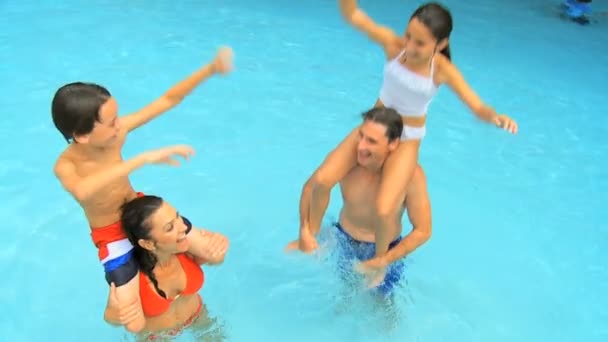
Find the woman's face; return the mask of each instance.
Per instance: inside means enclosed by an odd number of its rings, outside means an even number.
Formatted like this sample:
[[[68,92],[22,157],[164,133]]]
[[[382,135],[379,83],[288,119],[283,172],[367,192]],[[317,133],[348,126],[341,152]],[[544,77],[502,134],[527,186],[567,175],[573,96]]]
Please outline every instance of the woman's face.
[[[148,219],[147,223],[150,228],[150,236],[154,247],[154,251],[163,253],[176,254],[186,252],[190,246],[186,236],[187,227],[179,213],[167,202],[163,201],[162,205]],[[149,246],[152,244],[146,244]]]

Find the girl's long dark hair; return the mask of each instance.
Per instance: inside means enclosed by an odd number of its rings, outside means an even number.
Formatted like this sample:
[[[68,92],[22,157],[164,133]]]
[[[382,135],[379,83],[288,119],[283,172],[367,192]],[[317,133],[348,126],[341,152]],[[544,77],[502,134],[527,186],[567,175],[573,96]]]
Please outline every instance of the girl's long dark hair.
[[[134,247],[134,258],[139,264],[141,270],[152,282],[156,290],[162,297],[166,298],[166,294],[158,286],[158,282],[153,272],[158,260],[154,254],[140,246],[138,242],[141,239],[147,240],[151,239],[150,232],[151,229],[147,221],[151,215],[159,209],[163,202],[162,198],[156,196],[146,195],[127,202],[122,207],[121,219],[123,228],[129,240]]]
[[[449,37],[453,28],[452,17],[448,9],[436,2],[430,2],[418,7],[409,20],[416,18],[421,21],[432,33],[438,42]],[[449,59],[451,61],[451,53],[449,44],[439,52]]]

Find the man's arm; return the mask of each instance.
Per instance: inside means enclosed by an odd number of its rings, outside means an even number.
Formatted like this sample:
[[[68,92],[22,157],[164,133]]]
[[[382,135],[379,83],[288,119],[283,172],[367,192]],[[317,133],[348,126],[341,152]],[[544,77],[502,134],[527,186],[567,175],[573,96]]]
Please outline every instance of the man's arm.
[[[313,177],[313,181],[310,188],[305,190],[309,191],[302,194],[305,196],[310,196],[310,198],[307,202],[309,206],[308,226],[311,233],[316,236],[320,231],[322,220],[327,210],[329,204],[331,192],[334,186],[327,186],[319,182],[314,181],[316,174]],[[319,172],[323,166],[322,165],[315,173]],[[339,178],[338,183],[341,181]]]
[[[196,71],[175,85],[159,98],[135,113],[130,114],[121,118],[121,123],[126,129],[129,132],[145,124],[163,113],[176,106],[200,84],[218,72],[225,73],[230,71],[232,67],[232,51],[228,48],[222,48],[212,62]]]
[[[298,249],[306,253],[310,253],[318,247],[315,236],[320,232],[320,222],[324,214],[328,204],[328,196],[326,197],[322,190],[318,191],[314,195],[314,180],[315,174],[313,174],[303,186],[300,201],[299,211],[300,217],[299,238],[289,243],[286,247],[286,251]]]
[[[410,222],[413,227],[412,231],[396,246],[387,252],[382,258],[383,264],[388,265],[406,256],[423,244],[431,237],[432,229],[432,222],[431,207],[427,187],[426,178],[421,167],[417,167],[414,177],[410,183],[406,199],[406,207]]]
[[[310,221],[310,213],[312,193],[313,182],[312,181],[312,177],[310,177],[303,186],[301,195],[300,200],[299,210],[300,218],[300,230],[305,229],[309,229]]]

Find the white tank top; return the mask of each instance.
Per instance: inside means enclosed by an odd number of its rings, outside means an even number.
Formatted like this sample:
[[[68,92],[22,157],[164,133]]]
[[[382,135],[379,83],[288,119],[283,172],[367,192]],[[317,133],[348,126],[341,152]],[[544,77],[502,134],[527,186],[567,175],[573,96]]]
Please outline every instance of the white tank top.
[[[405,53],[401,52],[398,56],[386,63],[384,69],[384,76],[379,98],[385,106],[393,109],[403,116],[422,117],[426,115],[428,107],[438,90],[437,85],[433,82],[434,70],[434,58],[432,58],[430,76],[426,77],[417,74],[411,71],[399,62],[400,57]]]

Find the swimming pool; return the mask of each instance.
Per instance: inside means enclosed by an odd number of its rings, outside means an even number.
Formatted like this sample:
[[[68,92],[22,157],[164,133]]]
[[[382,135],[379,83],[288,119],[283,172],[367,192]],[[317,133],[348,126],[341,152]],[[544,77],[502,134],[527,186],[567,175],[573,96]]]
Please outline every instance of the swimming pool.
[[[514,137],[478,123],[446,88],[430,108],[429,133],[420,153],[432,197],[434,228],[433,239],[408,259],[407,286],[397,297],[401,320],[389,331],[382,323],[382,317],[361,300],[344,310],[331,265],[322,258],[283,254],[283,246],[297,235],[298,201],[302,184],[327,153],[359,122],[358,114],[374,103],[380,86],[383,53],[340,20],[335,0],[309,0],[306,6],[289,1],[193,1],[117,2],[96,0],[87,2],[38,0],[0,3],[0,102],[1,112],[0,213],[4,220],[0,242],[0,266],[4,279],[0,286],[0,336],[7,341],[113,341],[128,338],[101,320],[108,292],[82,212],[52,176],[52,163],[65,145],[50,119],[50,99],[58,86],[74,80],[91,80],[108,86],[125,113],[140,107],[213,56],[218,45],[228,43],[235,49],[237,70],[226,79],[214,78],[172,112],[134,133],[126,145],[125,158],[149,148],[185,142],[197,148],[197,156],[182,168],[149,167],[135,172],[131,179],[137,190],[163,195],[198,225],[228,234],[233,246],[223,267],[206,269],[207,281],[201,295],[230,341],[307,341],[313,339],[363,341],[605,341],[608,337],[606,247],[608,240],[604,203],[607,194],[608,120],[604,104],[608,58],[606,21],[585,27],[560,20],[551,11],[552,1],[502,3],[445,1],[454,14],[455,28],[451,42],[453,57],[474,88],[488,102],[519,120],[520,133]],[[361,5],[376,19],[401,31],[418,1],[361,1]],[[326,218],[336,217],[341,203],[336,191]]]

